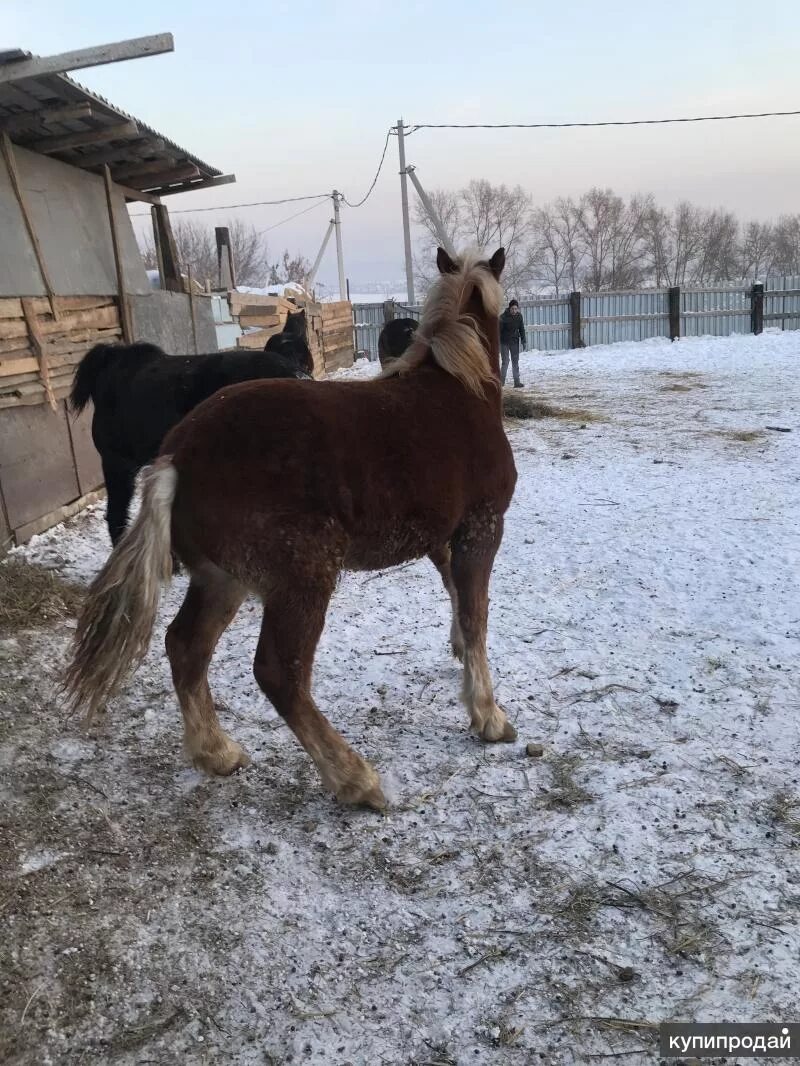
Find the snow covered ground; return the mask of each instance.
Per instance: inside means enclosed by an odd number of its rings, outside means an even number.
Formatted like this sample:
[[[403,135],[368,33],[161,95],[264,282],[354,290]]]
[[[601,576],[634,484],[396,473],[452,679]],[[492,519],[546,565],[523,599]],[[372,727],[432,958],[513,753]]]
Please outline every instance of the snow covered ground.
[[[430,564],[345,577],[334,599],[317,659],[315,689],[321,707],[360,752],[378,764],[393,803],[386,816],[340,808],[323,790],[308,759],[260,694],[250,674],[260,610],[248,602],[220,644],[211,675],[226,725],[253,755],[254,766],[229,781],[208,780],[186,767],[181,753],[179,719],[163,651],[163,629],[181,600],[184,578],[169,591],[149,659],[101,727],[89,736],[61,714],[51,686],[69,631],[23,634],[0,643],[0,825],[1,839],[0,1058],[9,1063],[467,1064],[655,1062],[659,1020],[786,1020],[796,1015],[800,908],[800,683],[800,523],[800,333],[620,345],[522,357],[523,377],[537,397],[561,409],[562,416],[508,425],[520,477],[491,586],[490,655],[499,697],[519,731],[519,743],[488,748],[469,735],[459,699],[459,668],[447,653],[448,604]],[[85,583],[107,551],[101,508],[34,540],[23,556]],[[376,366],[362,364],[349,373],[368,377]]]

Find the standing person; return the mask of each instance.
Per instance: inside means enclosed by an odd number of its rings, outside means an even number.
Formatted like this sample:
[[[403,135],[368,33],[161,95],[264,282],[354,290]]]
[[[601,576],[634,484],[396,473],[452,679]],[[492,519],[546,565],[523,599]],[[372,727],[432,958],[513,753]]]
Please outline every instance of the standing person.
[[[523,387],[519,373],[519,362],[520,342],[524,351],[526,347],[526,337],[523,319],[517,299],[512,299],[507,308],[500,317],[500,343],[502,360],[501,373],[501,382],[505,384],[510,357],[512,365],[515,389]]]

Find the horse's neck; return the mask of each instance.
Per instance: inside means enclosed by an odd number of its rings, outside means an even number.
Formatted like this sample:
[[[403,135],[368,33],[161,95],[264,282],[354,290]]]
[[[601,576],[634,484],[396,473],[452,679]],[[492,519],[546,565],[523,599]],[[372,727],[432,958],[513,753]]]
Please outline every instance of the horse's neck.
[[[479,326],[486,341],[486,356],[495,378],[500,381],[500,361],[499,322],[498,318],[487,314],[477,290],[475,290],[465,308],[466,312],[474,317]]]

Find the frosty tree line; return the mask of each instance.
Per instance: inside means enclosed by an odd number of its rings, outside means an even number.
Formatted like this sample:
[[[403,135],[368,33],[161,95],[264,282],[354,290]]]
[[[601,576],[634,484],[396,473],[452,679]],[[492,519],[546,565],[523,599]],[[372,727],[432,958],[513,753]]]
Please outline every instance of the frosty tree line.
[[[658,205],[651,194],[634,196],[626,201],[609,189],[592,188],[577,199],[566,197],[537,208],[523,188],[474,180],[459,190],[435,190],[430,198],[454,244],[505,245],[507,256],[504,287],[518,295],[552,292],[622,290],[653,286],[704,286],[781,274],[800,274],[800,214],[785,215],[772,222],[743,222],[728,210],[704,208],[685,201],[668,210]],[[414,268],[425,281],[430,273],[431,249],[438,243],[432,223],[418,204],[415,219],[425,233]]]
[[[800,214],[782,215],[772,222],[742,221],[731,210],[706,208],[684,201],[669,209],[659,206],[652,195],[637,195],[626,200],[609,189],[592,188],[577,199],[566,197],[538,207],[521,186],[512,187],[475,179],[459,190],[435,190],[429,195],[454,246],[506,247],[505,288],[518,296],[575,291],[622,290],[653,286],[703,286],[800,273]],[[311,265],[304,256],[285,251],[280,259],[271,262],[264,234],[240,219],[227,221],[240,284],[258,286],[305,280]],[[217,259],[213,225],[180,219],[173,227],[179,258],[197,280],[216,279]],[[438,241],[432,222],[418,202],[415,218],[422,235],[417,245],[414,270],[424,290],[430,279]],[[157,266],[152,241],[143,248],[147,267]]]

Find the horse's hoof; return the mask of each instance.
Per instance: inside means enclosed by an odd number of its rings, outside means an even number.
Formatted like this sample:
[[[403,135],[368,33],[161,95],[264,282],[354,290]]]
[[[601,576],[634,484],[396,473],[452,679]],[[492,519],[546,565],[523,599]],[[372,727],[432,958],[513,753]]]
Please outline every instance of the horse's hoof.
[[[517,730],[503,714],[502,720],[490,720],[486,722],[481,731],[481,736],[483,740],[489,743],[513,743],[517,738]]]
[[[388,804],[380,786],[380,780],[376,771],[366,763],[363,770],[359,777],[344,784],[336,791],[336,797],[339,802],[354,806],[362,806],[382,812]]]
[[[192,765],[197,769],[211,776],[229,776],[241,769],[245,768],[251,764],[251,758],[238,743],[225,738],[225,742],[215,751],[203,751],[191,754]]]

